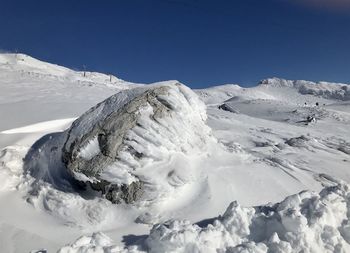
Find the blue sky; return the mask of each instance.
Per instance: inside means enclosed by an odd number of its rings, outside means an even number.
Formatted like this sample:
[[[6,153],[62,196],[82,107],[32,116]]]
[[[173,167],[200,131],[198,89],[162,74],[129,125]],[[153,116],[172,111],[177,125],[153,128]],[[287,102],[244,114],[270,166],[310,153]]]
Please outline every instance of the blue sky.
[[[70,0],[50,1],[37,0],[32,1],[0,0],[0,49],[4,51],[19,51],[40,59],[80,70],[84,64],[90,70],[113,74],[125,80],[147,83],[164,80],[176,79],[194,88],[227,83],[238,83],[244,86],[253,86],[261,79],[275,76],[290,79],[323,80],[350,83],[350,0],[174,0],[74,1]]]

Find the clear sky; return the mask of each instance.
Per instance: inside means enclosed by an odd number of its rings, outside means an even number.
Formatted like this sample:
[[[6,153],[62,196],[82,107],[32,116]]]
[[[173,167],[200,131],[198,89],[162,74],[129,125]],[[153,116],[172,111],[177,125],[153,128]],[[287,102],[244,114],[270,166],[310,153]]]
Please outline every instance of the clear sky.
[[[19,51],[40,59],[80,70],[84,64],[88,70],[110,73],[129,81],[146,83],[164,80],[177,79],[191,87],[204,87],[227,83],[236,83],[246,86],[253,86],[261,79],[275,76],[290,79],[323,80],[350,83],[350,0],[163,0],[123,0],[118,1],[38,0],[32,1],[0,0],[0,51]]]

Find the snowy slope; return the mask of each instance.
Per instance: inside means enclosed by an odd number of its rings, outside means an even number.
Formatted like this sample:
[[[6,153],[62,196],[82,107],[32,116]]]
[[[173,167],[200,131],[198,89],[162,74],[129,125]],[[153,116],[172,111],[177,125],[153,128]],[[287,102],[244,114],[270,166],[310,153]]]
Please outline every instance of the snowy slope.
[[[0,80],[1,94],[0,98],[2,122],[0,127],[0,131],[14,128],[45,121],[68,118],[77,117],[94,104],[115,93],[119,90],[128,88],[131,84],[114,77],[110,83],[110,76],[92,72],[87,72],[85,78],[82,72],[78,72],[59,66],[39,61],[29,56],[18,54],[0,54]]]
[[[304,81],[289,81],[275,78],[264,80],[254,88],[243,88],[237,85],[225,85],[195,91],[206,105],[207,123],[215,140],[200,157],[189,159],[180,154],[170,164],[176,168],[177,174],[170,177],[173,183],[179,183],[179,178],[190,177],[189,173],[200,173],[201,180],[188,181],[171,194],[133,205],[114,205],[99,196],[92,196],[67,187],[60,187],[36,174],[26,174],[24,170],[29,147],[40,153],[41,142],[67,129],[73,120],[97,103],[121,90],[139,86],[113,77],[111,83],[108,75],[87,72],[85,77],[79,72],[55,65],[42,62],[24,55],[0,54],[0,179],[3,183],[0,187],[0,238],[1,252],[25,252],[42,249],[54,252],[82,235],[86,236],[60,252],[83,252],[89,248],[118,252],[129,245],[128,251],[150,249],[156,252],[170,251],[170,247],[177,252],[191,252],[198,249],[204,252],[215,252],[217,248],[240,252],[236,245],[241,244],[252,252],[265,252],[280,247],[282,253],[295,249],[311,249],[315,252],[343,248],[344,252],[349,247],[347,229],[341,220],[347,220],[347,207],[340,203],[348,203],[346,183],[350,183],[350,107],[349,84],[315,83]],[[283,200],[287,196],[306,190],[321,191],[325,186],[339,185],[339,190],[331,188],[319,194],[311,193],[297,195],[275,206],[256,208],[249,207]],[[300,236],[310,235],[332,241],[305,246],[308,237],[296,239],[286,236],[289,229],[300,229]],[[271,216],[268,221],[277,224],[265,238],[258,234],[267,227],[261,218],[271,209]],[[307,204],[318,198],[323,209],[302,206],[292,199],[304,199]],[[232,201],[238,201],[243,207],[232,205],[224,215],[215,222],[211,219],[224,212]],[[321,218],[314,220],[306,212],[321,212]],[[288,204],[296,210],[293,215],[288,215]],[[316,122],[307,122],[307,116],[315,117]],[[219,108],[222,104],[233,110],[224,110]],[[238,227],[246,228],[246,231],[234,231]],[[315,228],[306,226],[305,222],[314,224]],[[170,219],[189,221],[167,222]],[[154,227],[149,235],[152,225],[165,223]],[[39,161],[49,164],[54,161]],[[338,196],[334,202],[332,196]],[[343,230],[337,230],[341,224]],[[53,176],[60,176],[60,171]],[[345,181],[338,185],[338,180]],[[283,217],[281,222],[277,215]],[[260,227],[251,226],[258,223]]]

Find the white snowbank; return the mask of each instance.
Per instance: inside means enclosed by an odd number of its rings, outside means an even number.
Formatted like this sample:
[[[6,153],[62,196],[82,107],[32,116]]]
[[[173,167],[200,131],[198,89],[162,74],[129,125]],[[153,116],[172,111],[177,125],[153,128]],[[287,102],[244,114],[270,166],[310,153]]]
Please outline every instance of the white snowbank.
[[[117,252],[121,252],[121,249],[117,246],[113,246],[112,240],[107,236],[100,232],[96,233],[93,233],[92,236],[83,236],[78,239],[73,243],[68,246],[62,248],[57,252],[60,253],[89,253],[87,252],[93,253],[91,252],[100,253],[105,253],[110,252],[108,253]]]
[[[201,226],[186,221],[172,220],[154,226],[145,240],[123,250],[113,245],[110,240],[100,233],[94,234],[90,237],[82,237],[75,242],[61,249],[60,253],[67,252],[150,252],[233,252],[291,252],[350,252],[350,227],[349,223],[350,213],[350,193],[349,186],[345,184],[340,184],[325,188],[319,193],[306,191],[290,196],[278,204],[255,207],[242,207],[235,201],[231,203],[223,215],[211,221],[209,225]]]
[[[75,118],[70,118],[66,119],[63,119],[47,121],[21,127],[7,130],[0,132],[0,134],[10,134],[29,133],[44,132],[51,131],[55,131],[59,128],[64,129],[68,128]]]

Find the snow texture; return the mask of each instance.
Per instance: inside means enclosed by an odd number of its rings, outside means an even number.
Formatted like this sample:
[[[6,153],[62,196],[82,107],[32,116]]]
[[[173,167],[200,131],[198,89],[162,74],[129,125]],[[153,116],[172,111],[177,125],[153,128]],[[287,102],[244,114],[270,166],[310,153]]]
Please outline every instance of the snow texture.
[[[75,242],[63,248],[59,252],[149,252],[157,253],[162,252],[254,252],[258,253],[269,252],[282,252],[286,253],[299,252],[348,252],[350,248],[350,228],[349,224],[350,212],[350,191],[348,185],[339,183],[332,186],[326,187],[319,193],[304,191],[288,197],[280,203],[254,207],[243,207],[235,201],[231,203],[222,216],[212,220],[207,225],[193,224],[184,220],[171,220],[154,226],[147,237],[129,248],[121,249],[113,245],[110,239],[106,239],[102,233],[94,234],[90,237],[82,237]]]

